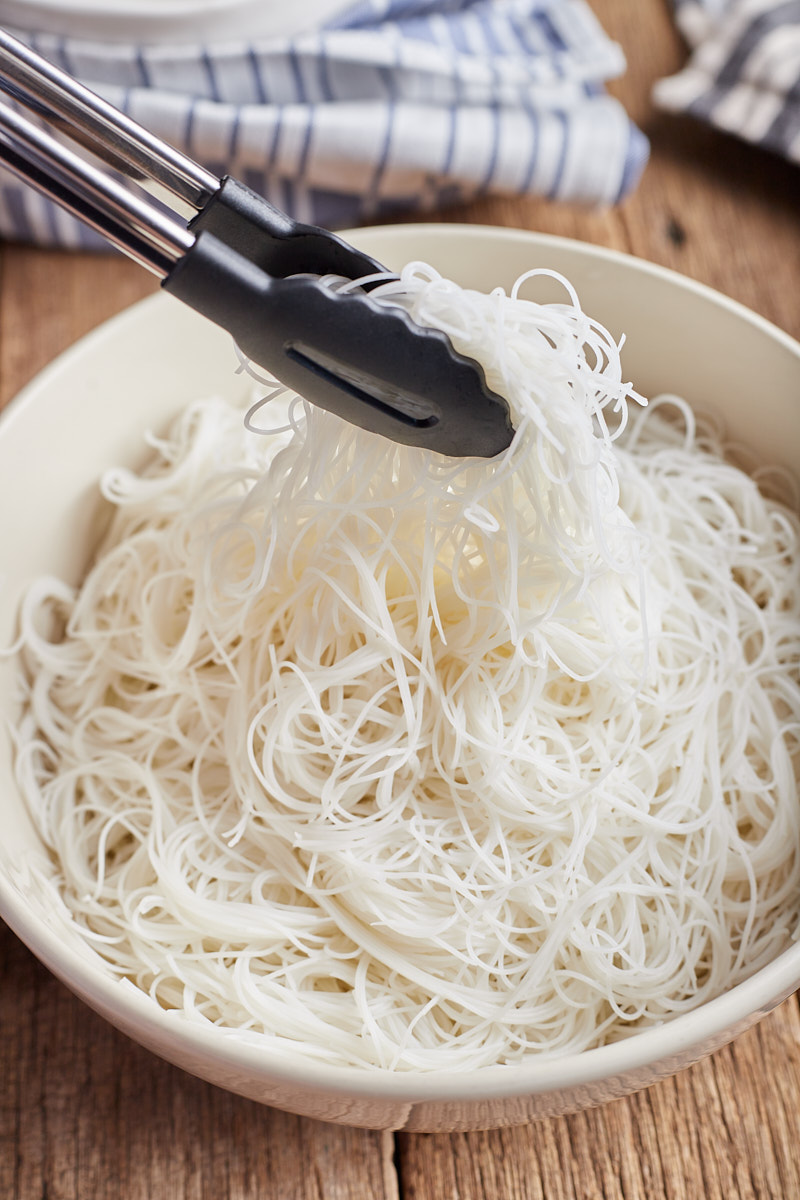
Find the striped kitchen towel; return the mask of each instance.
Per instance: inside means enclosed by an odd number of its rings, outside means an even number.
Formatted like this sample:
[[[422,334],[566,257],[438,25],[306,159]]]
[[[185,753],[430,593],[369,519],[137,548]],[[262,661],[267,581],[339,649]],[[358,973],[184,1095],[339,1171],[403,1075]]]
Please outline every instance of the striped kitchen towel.
[[[664,109],[693,114],[724,130],[779,153],[791,161],[800,163],[800,0],[675,0],[677,22],[693,50],[688,66],[676,75],[658,82],[654,90],[654,101]]]
[[[40,30],[12,31],[152,130],[219,174],[230,173],[297,218],[335,228],[443,206],[489,194],[536,194],[592,204],[614,204],[634,187],[647,160],[648,144],[617,101],[604,93],[604,82],[625,70],[624,56],[581,0],[352,0],[317,27],[290,36],[218,37],[193,44],[173,40],[138,44]],[[5,175],[0,184],[0,233],[44,244],[90,245],[94,236]]]

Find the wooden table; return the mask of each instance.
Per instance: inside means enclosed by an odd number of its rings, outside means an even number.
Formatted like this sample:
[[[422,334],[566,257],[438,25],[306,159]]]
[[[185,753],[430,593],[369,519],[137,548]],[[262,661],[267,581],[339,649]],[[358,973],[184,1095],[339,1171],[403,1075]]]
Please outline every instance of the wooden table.
[[[0,935],[0,1196],[5,1200],[440,1200],[617,1200],[796,1200],[800,1195],[800,1013],[796,996],[732,1046],[643,1094],[585,1113],[518,1129],[458,1135],[384,1134],[329,1126],[260,1107],[193,1079],[128,1042],[76,1000],[4,929]],[[638,193],[618,210],[593,212],[532,200],[489,201],[440,215],[443,219],[512,225],[581,238],[646,257],[718,287],[800,338],[800,172],[784,163],[689,122],[656,114],[648,98],[653,80],[678,68],[686,54],[669,21],[667,0],[594,0],[596,14],[629,55],[629,73],[614,89],[652,139],[653,159]],[[98,322],[152,290],[148,276],[115,257],[70,256],[9,246],[3,250],[0,280],[0,404],[54,355]]]

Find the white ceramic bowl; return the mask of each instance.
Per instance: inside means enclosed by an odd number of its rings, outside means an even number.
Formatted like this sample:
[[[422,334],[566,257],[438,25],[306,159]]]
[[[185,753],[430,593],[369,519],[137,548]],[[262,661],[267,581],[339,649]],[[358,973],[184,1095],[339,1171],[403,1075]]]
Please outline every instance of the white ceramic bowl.
[[[724,1044],[768,1012],[800,984],[800,943],[750,979],[694,1012],[613,1045],[556,1060],[462,1074],[392,1075],[310,1065],[272,1064],[268,1052],[241,1045],[221,1031],[183,1024],[134,989],[108,979],[79,944],[72,944],[26,880],[23,860],[39,846],[13,778],[10,741],[4,729],[0,731],[0,913],[43,963],[98,1012],[138,1042],[194,1074],[250,1098],[313,1117],[364,1127],[455,1130],[517,1124],[617,1098],[670,1074]],[[234,391],[246,385],[235,375],[230,339],[168,298],[156,297],[133,308],[78,344],[41,375],[0,419],[0,646],[12,640],[17,600],[25,583],[45,572],[79,580],[95,537],[98,506],[92,489],[107,464],[141,459],[141,432],[162,425],[185,402],[216,390]],[[452,277],[481,288],[510,284],[521,271],[535,265],[555,268],[573,279],[587,311],[603,320],[615,334],[628,333],[624,370],[642,392],[677,391],[700,409],[722,411],[730,429],[762,459],[800,468],[800,346],[768,323],[707,288],[647,263],[575,242],[513,231],[459,226],[416,226],[366,230],[350,236],[363,248],[393,267],[411,259],[427,259]],[[0,662],[0,716],[13,712],[12,666]]]

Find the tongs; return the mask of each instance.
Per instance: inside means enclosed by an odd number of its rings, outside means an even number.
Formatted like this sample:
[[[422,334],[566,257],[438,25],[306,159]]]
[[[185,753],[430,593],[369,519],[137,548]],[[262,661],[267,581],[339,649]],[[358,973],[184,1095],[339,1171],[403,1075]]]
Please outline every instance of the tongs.
[[[297,222],[232,177],[220,179],[154,135],[4,31],[0,30],[0,88],[127,179],[166,190],[171,200],[168,210],[134,191],[105,170],[90,163],[11,106],[0,103],[0,158],[15,174],[72,213],[158,277],[165,290],[232,334],[242,354],[306,399],[356,425],[399,442],[454,456],[493,457],[508,446],[514,433],[506,402],[488,387],[480,365],[456,351],[444,333],[416,324],[401,307],[377,303],[368,293],[370,276],[391,276],[381,264],[326,230]],[[340,292],[320,280],[331,275],[366,281],[362,289]],[[171,204],[195,214],[187,223]]]

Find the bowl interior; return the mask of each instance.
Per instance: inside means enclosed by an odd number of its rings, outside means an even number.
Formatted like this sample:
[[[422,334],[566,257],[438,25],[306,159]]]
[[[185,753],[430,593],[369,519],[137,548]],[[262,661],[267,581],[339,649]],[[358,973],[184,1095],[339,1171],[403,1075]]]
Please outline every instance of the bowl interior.
[[[115,463],[134,465],[144,460],[143,435],[149,429],[160,430],[187,401],[215,393],[249,395],[250,382],[235,373],[237,363],[229,337],[164,295],[146,301],[97,330],[46,370],[0,418],[0,511],[3,515],[0,569],[0,647],[13,642],[18,601],[24,588],[42,573],[79,581],[105,518],[95,487],[104,468]],[[671,390],[685,396],[697,409],[719,413],[732,433],[758,458],[797,471],[800,460],[800,347],[786,335],[734,303],[681,277],[628,257],[565,240],[510,231],[453,226],[411,226],[359,231],[351,240],[393,268],[412,259],[425,259],[459,282],[485,290],[498,285],[509,286],[521,272],[537,266],[560,272],[574,283],[586,311],[627,339],[623,357],[624,372],[645,395]],[[0,912],[43,960],[104,1012],[113,1004],[97,1001],[99,975],[78,946],[67,944],[19,865],[40,847],[14,779],[12,746],[5,719],[15,714],[14,663],[0,658],[0,806],[4,834],[0,848]],[[701,1028],[694,1015],[676,1020],[643,1043],[641,1062],[668,1057],[692,1041],[711,1037],[773,1003],[800,981],[800,944],[785,953],[779,963],[730,994]],[[517,1067],[505,1077],[501,1089],[509,1093],[536,1082],[532,1073],[511,1078]],[[579,1057],[597,1062],[594,1075],[606,1073],[613,1057],[594,1051]],[[540,1088],[555,1074],[578,1070],[566,1063],[538,1075]],[[560,298],[560,285],[548,280],[536,294]],[[409,1080],[380,1085],[402,1092]],[[125,1026],[148,1041],[132,1018]],[[138,1023],[152,1019],[139,1007]],[[450,1086],[439,1080],[439,1095]],[[479,1098],[482,1085],[470,1083]]]

